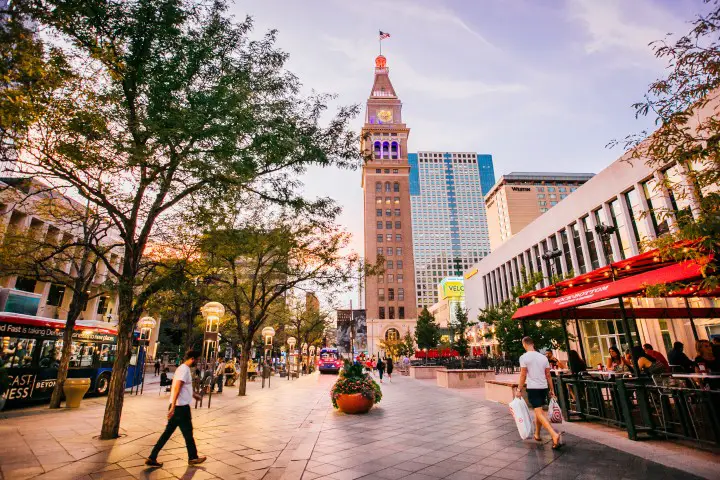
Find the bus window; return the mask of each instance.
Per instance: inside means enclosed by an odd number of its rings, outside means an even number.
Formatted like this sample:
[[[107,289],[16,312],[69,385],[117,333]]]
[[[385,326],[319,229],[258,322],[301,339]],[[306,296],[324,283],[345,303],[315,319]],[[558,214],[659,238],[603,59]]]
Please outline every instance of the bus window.
[[[40,368],[58,368],[60,362],[62,351],[62,340],[43,340],[39,364]]]
[[[36,340],[27,338],[0,337],[0,342],[2,345],[2,365],[5,367],[23,367],[31,365],[33,352],[36,344]]]
[[[115,353],[117,348],[116,345],[106,344],[102,344],[100,351],[100,362],[114,362],[115,358]]]

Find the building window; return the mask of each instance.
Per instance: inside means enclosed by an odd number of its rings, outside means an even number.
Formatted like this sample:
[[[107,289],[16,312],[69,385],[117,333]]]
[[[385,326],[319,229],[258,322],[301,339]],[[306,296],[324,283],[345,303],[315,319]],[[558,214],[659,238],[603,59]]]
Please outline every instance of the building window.
[[[617,235],[620,245],[620,250],[621,258],[624,259],[632,255],[630,240],[628,236],[627,226],[625,224],[621,209],[620,200],[617,198],[610,203],[610,209],[612,216],[612,222],[617,230],[616,236]]]
[[[397,247],[396,250],[396,254],[397,256],[401,256],[402,254],[402,247]]]
[[[380,234],[376,236],[377,243],[382,243],[383,241],[383,236],[384,235]]]
[[[385,192],[391,192],[391,184],[390,182],[386,182],[385,185]]]
[[[393,192],[399,193],[400,191],[400,187],[399,182],[394,182],[393,187]]]
[[[558,192],[566,192],[566,188],[564,187],[559,187],[558,190]]]
[[[538,201],[539,205],[544,206],[546,205],[546,201],[539,201],[539,203]]]
[[[107,296],[101,296],[98,303],[97,314],[103,315],[107,312],[109,301],[109,297]]]
[[[587,216],[581,219],[582,228],[585,235],[591,262],[591,269],[593,270],[599,268],[599,259],[597,247],[596,247],[593,233],[589,227],[589,220]]]
[[[393,306],[389,306],[391,307],[388,307],[388,314],[389,312],[388,318],[390,319],[394,319],[395,317],[395,310]]]
[[[384,301],[385,299],[385,292],[384,288],[380,288],[382,289],[378,289],[378,300],[380,301]]]
[[[388,260],[386,263],[386,269],[390,270],[393,269],[393,262],[392,260]]]
[[[395,216],[400,216],[401,214],[401,212],[399,208],[395,208],[397,209],[394,209]],[[389,217],[389,214],[388,215]]]
[[[403,267],[403,261],[401,260],[397,260],[397,269],[402,269]]]
[[[403,274],[397,274],[397,282],[399,283],[403,283]]]
[[[394,202],[395,204],[399,204],[400,202],[400,198],[398,197],[394,197]]]
[[[398,288],[398,300],[400,301],[404,301],[405,298],[404,293],[404,288]]]
[[[379,307],[379,319],[385,319],[385,308],[383,307]]]
[[[377,254],[378,256],[382,256],[384,252],[383,251],[383,247],[377,247]]]
[[[640,203],[639,196],[636,189],[632,189],[624,194],[626,205],[626,207],[630,213],[632,228],[635,240],[637,245],[640,246],[642,241],[650,236],[650,232],[648,232],[644,222],[642,222],[643,212],[642,207]]]
[[[557,205],[557,201],[552,201],[551,200],[550,205],[553,206]]]
[[[398,309],[398,318],[400,319],[404,319],[405,317],[405,310],[403,306],[399,306]]]
[[[376,216],[381,217],[382,215],[382,211],[383,213],[382,209],[376,209]]]
[[[397,169],[393,169],[392,173],[394,174],[398,174],[399,172],[399,170]]]
[[[378,283],[380,284],[384,284],[384,277],[385,276],[381,275],[377,277],[378,279]]]
[[[580,234],[577,224],[573,223],[570,227],[572,232],[572,239],[573,245],[578,263],[578,266],[581,274],[586,273],[587,269],[582,249]]]
[[[539,192],[544,192],[545,188],[544,190],[544,187],[542,187],[538,186],[537,188],[536,186],[536,190]]]
[[[391,247],[387,247],[387,254],[388,256],[392,256],[393,254],[393,248]]]
[[[386,216],[391,216],[392,212],[392,210],[387,208],[385,212]]]
[[[547,187],[547,191],[550,192],[555,192],[555,187]]]
[[[382,183],[380,182],[376,182],[375,187],[375,191],[378,193],[382,192]]]
[[[556,194],[549,194],[549,198],[551,199],[555,199],[557,198]]]
[[[657,182],[653,179],[652,179],[642,183],[643,193],[647,202],[650,216],[655,233],[657,237],[669,232],[668,220],[664,218],[660,222],[656,210],[655,202],[657,191]]]
[[[391,203],[391,198],[389,197],[385,197],[385,204],[388,205]]]
[[[385,169],[384,172],[385,174],[389,174],[390,172],[390,170],[389,169]]]
[[[605,260],[607,264],[614,263],[615,261],[609,237],[606,242],[606,240],[600,237],[602,242],[601,246],[601,250],[605,256]],[[604,210],[601,208],[594,211],[595,221],[596,225],[605,225],[609,226],[609,223],[606,218]]]
[[[392,235],[393,234],[390,233],[386,234],[386,240],[389,242],[393,241],[392,240]]]
[[[62,304],[66,287],[62,285],[52,284],[50,287],[47,299],[46,304],[50,306],[59,306]]]
[[[400,221],[396,221],[395,224],[395,229],[401,229],[401,223]]]
[[[572,259],[570,250],[569,241],[566,230],[564,229],[560,231],[562,247],[564,255],[567,271],[570,272],[573,268]]]
[[[389,328],[385,334],[385,340],[390,341],[396,341],[400,339],[400,335],[398,330],[394,328]]]
[[[390,301],[395,300],[395,289],[393,288],[389,288],[388,291],[388,300]]]
[[[545,194],[539,194],[536,196],[540,199],[541,199],[545,198]]]
[[[377,224],[377,229],[382,229],[383,227],[383,223],[382,221],[378,221]]]
[[[381,173],[381,169],[376,169],[375,172],[376,174],[380,174]]]
[[[388,283],[394,283],[395,279],[393,274],[388,274]]]
[[[36,287],[36,280],[28,278],[22,277],[18,277],[16,280],[15,290],[19,290],[33,293]]]
[[[396,234],[395,236],[395,240],[396,242],[400,242],[402,241],[402,237],[401,234]]]

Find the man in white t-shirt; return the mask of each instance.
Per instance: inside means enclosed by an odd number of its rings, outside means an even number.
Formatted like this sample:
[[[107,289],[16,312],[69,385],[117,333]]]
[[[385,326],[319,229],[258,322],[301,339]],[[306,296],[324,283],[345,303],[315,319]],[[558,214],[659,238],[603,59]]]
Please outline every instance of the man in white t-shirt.
[[[177,428],[179,427],[185,440],[188,456],[188,465],[197,465],[203,463],[207,457],[199,457],[193,435],[190,404],[195,396],[193,389],[191,368],[195,366],[200,355],[199,351],[189,350],[186,355],[184,362],[178,366],[174,374],[172,383],[170,404],[167,416],[168,422],[165,430],[160,437],[153,449],[145,464],[152,467],[162,467],[162,463],[157,461],[157,456]]]
[[[548,390],[553,398],[555,397],[554,389],[550,374],[550,365],[546,356],[534,350],[534,343],[532,339],[526,336],[521,340],[526,353],[521,356],[519,361],[521,370],[516,396],[521,398],[523,389],[527,383],[528,402],[534,410],[535,416],[535,429],[534,440],[542,441],[540,435],[542,425],[550,434],[553,442],[553,449],[562,448],[561,435],[555,431],[546,416],[543,409],[547,402]]]

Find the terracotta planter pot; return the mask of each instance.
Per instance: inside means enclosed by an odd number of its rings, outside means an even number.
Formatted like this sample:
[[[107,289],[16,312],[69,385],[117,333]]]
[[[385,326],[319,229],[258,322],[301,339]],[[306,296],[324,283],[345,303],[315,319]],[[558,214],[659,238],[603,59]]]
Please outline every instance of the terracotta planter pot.
[[[350,414],[366,413],[373,407],[373,401],[363,396],[359,392],[354,394],[341,394],[336,400],[339,410],[345,413]]]

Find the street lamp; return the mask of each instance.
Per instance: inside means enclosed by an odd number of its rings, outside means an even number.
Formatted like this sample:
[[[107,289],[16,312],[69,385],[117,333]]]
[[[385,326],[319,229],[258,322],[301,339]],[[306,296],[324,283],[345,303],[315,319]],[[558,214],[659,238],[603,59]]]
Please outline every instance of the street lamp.
[[[270,351],[272,356],[273,337],[275,336],[275,331],[273,327],[269,326],[263,328],[261,333],[265,340],[264,359],[264,363],[262,371],[263,375],[262,382],[262,388],[264,388],[266,374],[268,379],[268,386],[270,389],[270,380],[269,369],[267,365],[267,352]]]
[[[289,347],[287,360],[288,370],[288,380],[290,376],[290,368],[289,370],[290,362],[290,356],[292,351],[293,353],[294,349],[295,344],[296,346],[297,340],[293,337],[289,337],[288,336],[287,341]]]
[[[214,356],[218,343],[219,334],[218,334],[220,318],[225,315],[225,308],[220,302],[209,302],[202,307],[201,308],[201,312],[206,321],[203,343],[203,356],[207,362],[211,354]]]
[[[611,226],[605,225],[601,223],[601,224],[596,225],[594,229],[597,234],[601,237],[603,250],[605,257],[606,262],[608,265],[610,264],[608,252],[609,248],[609,240],[611,235],[617,232],[617,228],[615,226]],[[612,268],[611,269],[614,281],[614,272]]]

